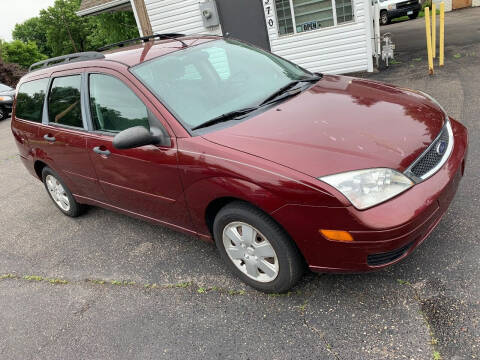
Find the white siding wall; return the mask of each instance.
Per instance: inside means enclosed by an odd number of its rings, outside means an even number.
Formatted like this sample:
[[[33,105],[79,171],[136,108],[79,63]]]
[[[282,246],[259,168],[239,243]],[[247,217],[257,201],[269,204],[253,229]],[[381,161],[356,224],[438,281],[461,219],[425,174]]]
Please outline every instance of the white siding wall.
[[[372,70],[371,31],[369,27],[372,23],[370,11],[366,11],[368,0],[353,0],[355,21],[333,27],[296,34],[279,36],[276,26],[277,22],[274,16],[274,26],[268,26],[271,48],[273,52],[294,62],[310,70],[336,74],[360,71]]]
[[[334,27],[293,35],[279,37],[276,28],[276,17],[273,28],[268,26],[271,50],[275,53],[288,59],[312,71],[318,71],[328,73],[343,73],[372,70],[371,35],[369,26],[372,22],[369,11],[366,11],[366,5],[371,0],[353,0],[355,21]],[[210,28],[204,28],[199,8],[199,0],[144,0],[154,33],[161,33],[176,32],[188,34],[199,33],[207,33],[222,34],[220,27]]]
[[[202,33],[216,34],[221,35],[220,27],[208,28],[204,28],[199,7],[199,0],[145,0],[145,3],[152,27],[154,33],[163,33],[174,32],[187,34]]]

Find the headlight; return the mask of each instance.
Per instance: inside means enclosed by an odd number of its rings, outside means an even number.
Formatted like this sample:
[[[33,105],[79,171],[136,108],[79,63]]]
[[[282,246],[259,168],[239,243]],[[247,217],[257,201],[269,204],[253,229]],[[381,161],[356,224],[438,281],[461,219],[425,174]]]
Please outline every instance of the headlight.
[[[319,178],[318,179],[332,186],[342,193],[357,209],[363,210],[381,203],[405,191],[415,184],[406,176],[392,169],[386,168],[374,168],[372,169],[359,170],[331,175]]]
[[[391,10],[396,9],[396,4],[391,4],[387,6],[388,10]]]
[[[12,101],[13,99],[13,97],[9,96],[0,96],[0,101]]]

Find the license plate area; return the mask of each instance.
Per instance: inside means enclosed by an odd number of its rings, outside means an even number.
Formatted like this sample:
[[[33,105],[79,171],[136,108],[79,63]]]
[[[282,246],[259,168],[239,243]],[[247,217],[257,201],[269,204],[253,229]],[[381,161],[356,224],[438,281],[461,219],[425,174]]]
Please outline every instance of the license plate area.
[[[413,11],[409,11],[408,10],[407,15],[412,15],[413,13]]]

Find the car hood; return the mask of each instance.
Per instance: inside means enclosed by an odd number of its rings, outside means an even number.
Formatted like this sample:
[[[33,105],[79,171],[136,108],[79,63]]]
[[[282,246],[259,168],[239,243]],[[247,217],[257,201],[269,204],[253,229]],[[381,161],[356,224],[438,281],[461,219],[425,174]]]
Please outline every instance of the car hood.
[[[258,115],[235,125],[203,135],[209,141],[263,158],[315,177],[353,170],[377,167],[386,167],[403,171],[423,152],[439,133],[445,121],[445,115],[442,109],[418,92],[373,81],[342,76],[333,76],[325,75],[316,85],[298,95]]]
[[[15,88],[10,90],[0,91],[0,96],[10,96],[14,97],[16,92]]]

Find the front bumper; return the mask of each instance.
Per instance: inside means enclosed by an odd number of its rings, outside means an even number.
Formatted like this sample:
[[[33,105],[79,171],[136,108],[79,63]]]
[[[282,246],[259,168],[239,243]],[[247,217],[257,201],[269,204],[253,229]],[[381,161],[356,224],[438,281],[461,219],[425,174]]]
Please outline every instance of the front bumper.
[[[387,10],[388,18],[392,19],[400,17],[405,16],[411,11],[414,13],[418,13],[421,9],[421,5],[417,3],[411,6],[405,7],[399,9]]]
[[[13,102],[1,102],[0,100],[0,107],[1,107],[5,109],[9,112],[11,113],[12,109]]]
[[[406,257],[425,240],[442,218],[455,194],[464,171],[468,140],[466,127],[451,119],[454,141],[454,148],[447,162],[433,176],[393,199],[372,208],[361,211],[351,206],[334,208],[317,206],[287,205],[273,212],[272,216],[282,225],[295,241],[312,270],[324,272],[357,272],[373,270],[395,263]],[[356,241],[346,243],[327,240],[319,233],[319,229],[348,230]]]

